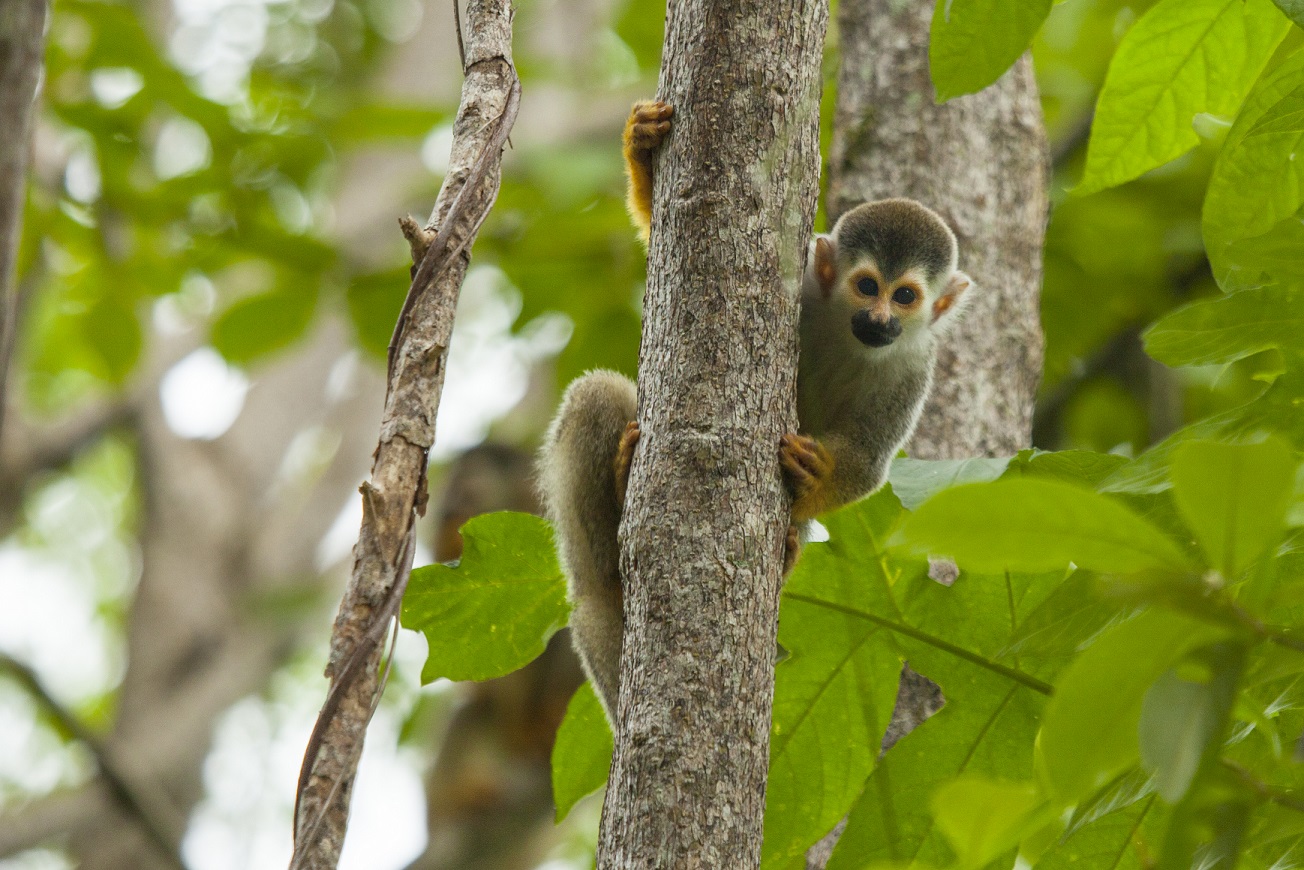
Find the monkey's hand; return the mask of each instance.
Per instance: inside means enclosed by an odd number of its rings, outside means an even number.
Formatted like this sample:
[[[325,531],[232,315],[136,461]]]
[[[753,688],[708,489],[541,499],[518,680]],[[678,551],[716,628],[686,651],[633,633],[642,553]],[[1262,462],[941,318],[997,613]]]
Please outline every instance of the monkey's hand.
[[[615,475],[615,488],[617,503],[623,506],[627,489],[629,474],[635,448],[641,435],[640,427],[636,421],[630,421],[621,437],[613,463],[613,468]]]
[[[628,176],[627,206],[641,238],[646,244],[650,235],[652,196],[652,156],[670,130],[673,107],[661,101],[645,100],[634,104],[623,133],[623,149]]]
[[[822,512],[832,495],[830,486],[834,470],[834,459],[824,445],[812,437],[788,433],[781,437],[780,461],[794,495],[792,514],[794,521],[799,522],[810,519]]]

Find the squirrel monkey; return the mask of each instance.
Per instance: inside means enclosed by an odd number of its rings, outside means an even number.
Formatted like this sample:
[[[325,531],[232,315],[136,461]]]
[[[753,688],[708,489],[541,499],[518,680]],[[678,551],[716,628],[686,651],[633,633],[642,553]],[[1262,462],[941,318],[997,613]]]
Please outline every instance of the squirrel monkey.
[[[799,432],[782,436],[778,458],[794,497],[792,517],[794,525],[874,492],[884,483],[889,463],[914,430],[931,385],[937,345],[965,301],[971,280],[957,269],[957,240],[937,213],[910,199],[890,199],[860,205],[841,216],[830,233],[813,238],[802,283],[798,383]],[[623,630],[623,597],[617,536],[631,461],[639,436],[635,384],[621,374],[595,370],[572,382],[550,427],[539,458],[539,484],[546,511],[555,528],[572,604],[571,628],[575,646],[614,728]],[[651,220],[652,156],[671,129],[672,107],[658,101],[636,103],[624,129],[624,151],[629,179],[628,203],[632,217],[646,243]],[[785,575],[795,560],[798,545],[795,525],[789,528]]]

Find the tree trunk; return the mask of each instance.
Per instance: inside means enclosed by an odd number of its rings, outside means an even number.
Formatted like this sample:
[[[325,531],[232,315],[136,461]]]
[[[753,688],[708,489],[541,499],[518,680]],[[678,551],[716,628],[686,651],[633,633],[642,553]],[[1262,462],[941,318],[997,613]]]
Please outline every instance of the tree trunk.
[[[1026,55],[996,83],[979,93],[935,105],[928,67],[928,41],[934,3],[927,0],[842,0],[838,17],[841,57],[826,206],[831,218],[863,201],[895,196],[913,197],[938,211],[957,232],[961,266],[974,280],[973,299],[964,318],[941,348],[933,391],[907,452],[915,458],[944,459],[1013,454],[1030,443],[1033,403],[1041,372],[1043,343],[1039,320],[1042,251],[1047,212],[1047,147],[1031,60]],[[885,749],[940,707],[936,685],[907,672],[885,743]],[[825,867],[837,830],[809,854],[809,868]]]
[[[657,168],[639,385],[642,438],[636,453],[623,522],[626,625],[619,708],[620,734],[608,789],[597,860],[601,868],[748,868],[759,861],[768,753],[778,592],[789,504],[778,465],[779,438],[795,426],[797,292],[813,217],[819,161],[817,126],[820,60],[828,10],[822,1],[683,0],[669,5],[660,93],[677,111]]]
[[[0,433],[3,429],[8,362],[11,356],[19,307],[14,284],[16,257],[22,221],[33,107],[41,71],[48,0],[3,0],[0,4]]]

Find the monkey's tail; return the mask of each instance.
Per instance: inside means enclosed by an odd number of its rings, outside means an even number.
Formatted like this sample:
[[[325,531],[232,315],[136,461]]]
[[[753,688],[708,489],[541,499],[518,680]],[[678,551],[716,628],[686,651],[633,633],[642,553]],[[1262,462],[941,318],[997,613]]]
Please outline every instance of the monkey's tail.
[[[627,424],[637,416],[635,383],[615,372],[598,370],[587,373],[567,387],[560,408],[549,429],[539,456],[539,487],[546,514],[554,526],[562,565],[568,579],[572,606],[571,627],[574,644],[612,723],[615,719],[623,618],[623,602],[619,564],[618,530],[623,506],[618,502],[614,460]]]

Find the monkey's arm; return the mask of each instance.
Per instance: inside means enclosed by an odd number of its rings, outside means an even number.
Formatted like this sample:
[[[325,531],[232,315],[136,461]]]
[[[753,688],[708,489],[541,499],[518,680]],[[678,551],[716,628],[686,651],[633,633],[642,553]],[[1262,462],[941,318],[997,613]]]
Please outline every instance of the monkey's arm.
[[[623,136],[623,150],[628,178],[627,207],[641,240],[646,244],[650,236],[652,197],[652,156],[670,130],[673,108],[664,102],[646,100],[635,103],[626,124]]]
[[[894,451],[873,446],[872,432],[849,433],[831,432],[818,439],[803,435],[785,434],[781,440],[781,463],[794,491],[793,522],[803,522],[863,497],[878,489],[885,480],[887,468]]]

